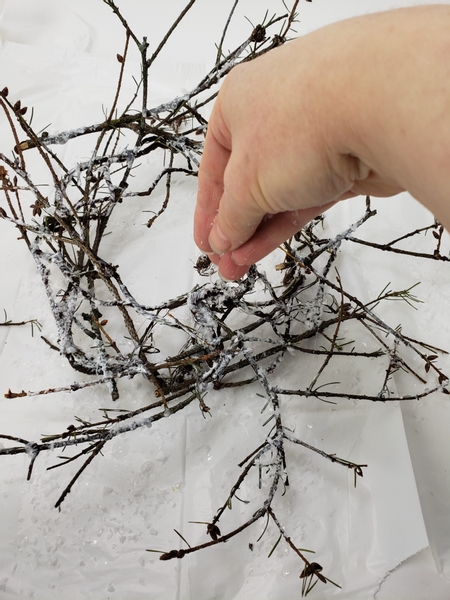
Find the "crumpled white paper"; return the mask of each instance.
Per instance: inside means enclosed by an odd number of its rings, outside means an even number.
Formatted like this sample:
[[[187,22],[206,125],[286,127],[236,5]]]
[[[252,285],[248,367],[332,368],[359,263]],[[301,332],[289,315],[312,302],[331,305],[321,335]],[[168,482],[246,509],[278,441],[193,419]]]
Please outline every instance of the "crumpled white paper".
[[[271,600],[299,597],[299,562],[281,543],[269,561],[267,556],[278,535],[268,532],[259,545],[260,522],[227,544],[176,561],[162,562],[146,549],[166,550],[179,545],[174,527],[195,544],[205,537],[204,527],[187,522],[209,520],[224,499],[238,472],[237,465],[254,447],[261,434],[261,403],[257,387],[239,391],[211,392],[208,398],[214,418],[205,421],[195,407],[153,429],[139,430],[112,441],[102,458],[91,465],[58,512],[52,506],[70,474],[63,469],[47,472],[55,457],[39,457],[31,481],[26,483],[27,457],[2,457],[0,464],[0,597],[5,600],[20,598],[57,599],[246,600],[256,598]],[[450,482],[447,465],[450,415],[446,396],[435,396],[419,403],[398,406],[347,402],[332,406],[305,399],[291,400],[284,407],[287,425],[304,441],[369,467],[354,489],[352,475],[303,449],[289,448],[291,488],[279,502],[285,524],[298,545],[315,548],[330,577],[344,588],[317,585],[311,597],[348,600],[383,599],[383,580],[395,567],[430,544],[439,571],[450,577]],[[118,69],[115,56],[123,47],[123,32],[101,0],[5,0],[0,3],[0,87],[8,85],[11,95],[34,107],[36,122],[54,132],[101,120],[114,92]],[[191,265],[197,254],[192,240],[190,218],[195,200],[195,184],[187,181],[179,185],[163,226],[150,236],[142,225],[146,219],[139,207],[123,225],[120,244],[109,249],[138,293],[154,302],[189,290],[198,278]],[[418,295],[427,302],[417,313],[408,307],[388,306],[390,320],[401,322],[412,337],[423,337],[436,346],[448,347],[448,302],[446,266],[379,256],[375,265],[363,250],[345,249],[340,267],[341,278],[360,297],[373,297],[390,280],[397,288],[422,281]],[[223,19],[217,10],[200,3],[189,24],[201,24],[199,31],[186,27],[152,72],[150,95],[155,105],[195,85],[215,57],[210,31],[220,32]],[[38,339],[21,329],[0,328],[0,393],[12,389],[39,389],[76,380],[68,365]],[[1,309],[6,308],[10,319],[36,318],[50,330],[53,322],[33,263],[11,226],[0,220]],[[65,428],[76,414],[97,410],[107,397],[101,389],[70,394],[1,401],[2,431],[31,438]],[[126,1],[121,8],[142,36],[148,23],[153,45],[186,2]],[[406,197],[377,204],[385,216],[383,232],[373,231],[374,236],[402,233],[406,217],[411,223],[424,221],[424,209]],[[343,2],[341,15],[334,1],[318,1],[301,7],[300,34],[333,18],[351,16],[352,4]],[[363,213],[362,201],[354,200],[334,209],[336,228],[345,228]],[[344,364],[335,377],[368,385],[376,373]],[[133,380],[122,395],[129,407],[141,405],[146,390]],[[286,360],[279,377],[287,388],[293,372],[306,368],[295,355]],[[225,516],[224,527],[238,522],[246,507],[237,503]],[[256,22],[263,17],[258,2],[247,2],[241,10]],[[239,41],[247,30],[247,21],[232,33]],[[131,76],[124,81],[124,95],[135,90]],[[0,130],[1,144],[11,136],[3,123]],[[386,1],[366,6],[366,10],[388,8]],[[417,598],[405,579],[405,598]],[[404,381],[399,376],[395,382],[400,395]]]

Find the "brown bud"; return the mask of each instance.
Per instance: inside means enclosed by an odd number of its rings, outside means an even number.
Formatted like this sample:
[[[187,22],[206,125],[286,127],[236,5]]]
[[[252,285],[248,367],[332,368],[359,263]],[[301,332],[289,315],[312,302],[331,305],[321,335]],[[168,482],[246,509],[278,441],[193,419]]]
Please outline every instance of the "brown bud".
[[[24,106],[26,107],[24,107],[19,110],[19,114],[23,116],[24,115],[25,115],[28,109],[28,107]]]
[[[123,63],[124,61],[124,59],[122,55],[118,54],[116,56],[119,63]]]
[[[160,560],[164,560],[163,561],[172,559],[173,558],[177,558],[178,552],[177,550],[172,550],[169,552],[165,553],[160,556]]]
[[[21,102],[19,99],[14,105],[13,107],[15,111],[20,111],[21,107]]]
[[[323,569],[321,565],[315,562],[305,565],[305,566],[301,574],[300,573],[300,578],[303,578],[308,577],[312,575],[318,575]]]
[[[30,205],[30,208],[32,208],[33,212],[32,211],[33,216],[41,216],[42,212],[42,209],[40,204],[37,200],[34,204]]]
[[[262,25],[257,25],[254,29],[251,35],[250,40],[253,42],[260,42],[264,41],[266,33],[266,28]]]
[[[207,534],[209,534],[214,541],[218,539],[221,535],[220,528],[216,525],[211,523],[207,525]]]
[[[5,98],[8,96],[9,92],[9,91],[8,87],[5,87],[1,90],[0,95]]]
[[[1,207],[0,208],[0,217],[3,218],[7,217],[7,214],[5,210]]]

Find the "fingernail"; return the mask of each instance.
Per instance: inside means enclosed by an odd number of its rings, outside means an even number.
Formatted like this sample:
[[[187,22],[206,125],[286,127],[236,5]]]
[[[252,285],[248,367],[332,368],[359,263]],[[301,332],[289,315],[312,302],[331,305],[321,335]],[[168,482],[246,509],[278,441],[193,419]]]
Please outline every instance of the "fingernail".
[[[238,266],[249,266],[245,264],[247,263],[237,260],[231,253],[230,257],[233,263]]]
[[[222,275],[220,271],[218,273],[220,279],[224,282],[229,283],[233,282],[233,280],[229,279],[228,279]]]
[[[242,267],[249,267],[254,262],[249,262],[248,259],[242,258],[240,259],[236,257],[235,252],[231,252],[233,253],[230,253],[230,258],[233,263],[237,266]]]
[[[218,254],[222,254],[229,250],[232,244],[226,237],[221,230],[218,224],[216,222],[211,231],[208,241],[213,251]]]

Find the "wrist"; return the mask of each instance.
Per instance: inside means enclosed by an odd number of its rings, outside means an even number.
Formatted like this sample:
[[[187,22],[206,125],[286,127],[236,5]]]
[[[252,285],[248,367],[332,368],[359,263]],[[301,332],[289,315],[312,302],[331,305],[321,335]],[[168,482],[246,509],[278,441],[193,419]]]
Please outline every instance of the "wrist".
[[[398,191],[405,189],[431,210],[446,227],[450,227],[450,210],[447,198],[450,181],[448,162],[450,151],[450,46],[447,32],[450,25],[450,6],[434,5],[395,10],[345,21],[346,34],[351,40],[343,54],[343,58],[351,67],[343,70],[340,91],[346,100],[337,106],[341,114],[341,125],[337,132],[337,146],[341,156],[350,157],[356,170],[370,179],[380,181]],[[382,186],[377,195],[387,195]]]

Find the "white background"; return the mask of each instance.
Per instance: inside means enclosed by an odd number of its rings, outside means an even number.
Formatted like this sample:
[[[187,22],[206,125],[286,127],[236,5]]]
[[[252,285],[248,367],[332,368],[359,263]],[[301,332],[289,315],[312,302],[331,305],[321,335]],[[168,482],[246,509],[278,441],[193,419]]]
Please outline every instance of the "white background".
[[[196,544],[206,539],[202,526],[187,524],[188,520],[210,520],[238,473],[236,464],[259,443],[261,416],[257,388],[241,393],[222,392],[209,396],[213,417],[206,422],[195,408],[150,430],[143,429],[113,441],[103,457],[91,465],[58,512],[52,506],[71,476],[69,470],[45,471],[57,457],[39,457],[31,483],[25,481],[28,464],[26,456],[0,458],[0,600],[35,599],[208,600],[280,599],[299,597],[298,562],[281,543],[269,561],[266,557],[277,536],[269,532],[251,553],[247,546],[260,536],[256,527],[227,544],[176,562],[161,563],[147,548],[166,550],[180,546],[174,527]],[[296,450],[289,453],[293,484],[284,505],[286,523],[299,545],[314,546],[329,576],[343,586],[342,592],[330,586],[315,587],[312,598],[446,600],[450,597],[450,568],[450,481],[447,466],[450,413],[444,398],[436,396],[411,406],[344,404],[331,408],[300,403],[285,409],[300,438],[349,459],[370,464],[363,481],[354,490],[351,476]],[[123,51],[123,31],[108,8],[99,0],[3,0],[0,24],[0,87],[9,86],[11,96],[34,108],[36,124],[53,132],[101,121],[114,92],[118,66],[115,56]],[[188,291],[199,279],[192,267],[197,255],[190,231],[196,183],[180,179],[164,223],[148,233],[142,206],[131,206],[106,249],[143,302],[152,303]],[[399,289],[421,281],[417,294],[426,303],[417,311],[391,305],[385,315],[396,325],[400,319],[406,332],[448,349],[448,265],[371,255],[347,247],[341,260],[341,273],[350,287],[361,294],[377,294],[389,281]],[[194,86],[214,62],[216,44],[231,2],[199,0],[155,65],[149,88],[154,106]],[[0,393],[70,384],[78,376],[28,328],[1,328],[0,333]],[[12,320],[39,319],[48,338],[56,336],[45,296],[33,263],[11,226],[0,220],[0,306]],[[32,439],[61,430],[73,421],[73,415],[96,415],[108,399],[106,391],[98,390],[14,400],[0,399],[1,432]],[[336,20],[372,11],[420,3],[379,0],[317,0],[299,3],[299,35]],[[152,49],[186,3],[178,0],[125,0],[118,3],[138,36],[147,35]],[[426,211],[407,195],[378,202],[380,217],[364,231],[367,237],[388,239],[429,221]],[[281,1],[241,1],[227,41],[230,49],[247,36],[250,27],[244,14],[255,24],[268,12],[283,11]],[[149,389],[136,380],[126,386],[120,402],[129,409],[148,402]],[[363,214],[360,199],[339,207],[332,215],[337,231]],[[336,375],[370,382],[373,372],[354,373],[349,365]],[[299,366],[294,361],[284,367],[284,383]],[[240,508],[235,506],[224,526],[238,522]],[[10,141],[5,123],[0,128],[1,145]],[[131,63],[124,95],[133,91]],[[74,160],[71,150],[62,149],[64,160]]]

